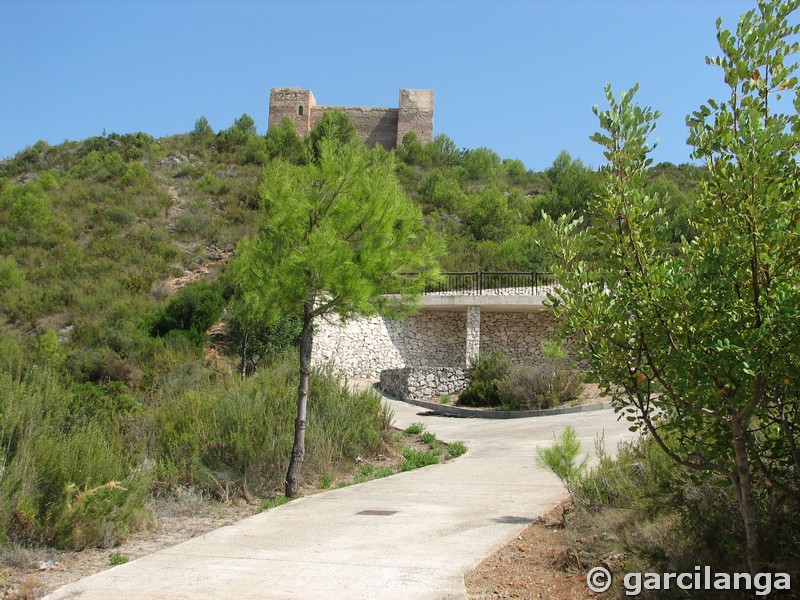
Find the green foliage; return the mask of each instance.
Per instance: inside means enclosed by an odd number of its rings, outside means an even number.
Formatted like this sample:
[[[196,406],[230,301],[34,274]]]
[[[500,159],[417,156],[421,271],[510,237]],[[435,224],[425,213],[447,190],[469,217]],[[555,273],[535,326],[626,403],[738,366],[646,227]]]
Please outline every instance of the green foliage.
[[[554,433],[554,442],[552,446],[546,447],[536,447],[536,463],[538,467],[550,469],[561,481],[567,489],[570,495],[574,495],[576,483],[588,464],[588,455],[578,462],[581,451],[581,445],[574,428],[568,425],[557,439]]]
[[[235,161],[242,165],[251,164],[264,165],[268,158],[265,143],[265,139],[257,134],[255,122],[249,115],[245,114],[236,119],[231,127],[218,133],[215,140],[215,146],[217,151],[224,154],[233,155]]]
[[[345,147],[360,144],[356,128],[343,111],[333,110],[324,112],[319,122],[311,131],[306,140],[307,147],[312,161],[320,161],[323,151],[323,140],[327,140],[326,144]]]
[[[109,564],[113,566],[124,564],[130,561],[130,559],[127,555],[117,552],[115,552],[110,555],[109,560]]]
[[[677,445],[667,449],[674,460],[701,473],[713,472],[728,478],[739,506],[747,539],[747,558],[752,571],[759,563],[759,533],[766,517],[757,514],[758,494],[800,496],[797,452],[800,430],[797,425],[800,352],[800,274],[795,257],[800,256],[797,221],[800,210],[796,188],[798,170],[796,149],[800,122],[796,108],[776,100],[778,95],[797,92],[796,63],[786,63],[799,49],[794,39],[800,28],[787,22],[798,3],[760,2],[758,9],[743,15],[734,33],[717,26],[721,55],[707,61],[722,70],[731,95],[724,101],[710,100],[687,118],[695,158],[706,159],[709,176],[703,183],[693,226],[698,235],[673,246],[658,200],[647,193],[648,143],[658,112],[634,104],[635,87],[617,100],[607,87],[608,110],[595,109],[602,131],[594,135],[608,161],[604,191],[591,208],[599,218],[590,232],[576,234],[597,252],[593,265],[577,258],[574,227],[570,237],[566,220],[554,225],[563,234],[560,250],[565,266],[555,309],[570,332],[580,335],[585,353],[606,389],[615,392],[614,402],[636,428],[643,428],[659,440],[676,434]]]
[[[13,290],[22,285],[25,279],[25,273],[21,270],[16,262],[13,258],[0,258],[0,293]]]
[[[499,385],[499,380],[493,380],[491,381],[472,381],[466,389],[460,393],[457,404],[460,406],[471,407],[496,407],[501,405],[503,400],[500,394]]]
[[[356,314],[373,314],[381,303],[381,295],[388,292],[419,293],[425,282],[434,276],[434,243],[425,234],[421,213],[403,194],[392,172],[393,164],[385,157],[352,144],[340,145],[333,139],[320,141],[321,154],[318,163],[298,168],[276,160],[267,167],[261,186],[264,215],[264,228],[258,237],[242,240],[233,271],[243,287],[245,298],[257,295],[259,303],[283,314],[309,317],[333,311],[346,318]],[[403,278],[395,273],[421,271],[421,276]],[[326,297],[332,298],[315,308],[313,303]]]
[[[407,448],[402,452],[405,460],[400,470],[404,472],[439,463],[441,455],[441,450],[436,450],[418,451],[408,448]]]
[[[189,135],[192,142],[197,145],[207,145],[212,142],[215,136],[214,132],[205,116],[202,116],[196,120],[193,130],[191,131]]]
[[[272,498],[266,498],[262,500],[259,506],[261,512],[280,506],[287,503],[291,501],[291,498],[287,498],[286,496],[279,495]]]
[[[473,150],[467,150],[462,154],[461,163],[468,179],[473,180],[492,181],[498,170],[501,161],[499,155],[487,148],[478,148]]]
[[[458,405],[470,407],[489,407],[500,406],[503,401],[499,388],[501,381],[508,377],[511,367],[511,361],[496,349],[490,352],[480,355],[473,363],[468,370],[470,381],[469,385],[459,396]]]
[[[490,352],[482,354],[473,362],[469,369],[470,380],[474,382],[482,381],[486,382],[493,381],[499,381],[507,377],[511,367],[510,360],[500,351],[495,349]]]
[[[103,422],[90,420],[80,424],[72,422],[68,393],[50,372],[33,370],[22,382],[13,378],[8,373],[0,372],[0,447],[2,451],[0,478],[0,538],[26,543],[39,542],[78,549],[95,545],[112,545],[145,520],[144,502],[149,482],[147,473],[133,469],[133,456],[125,452],[121,435]]]
[[[38,242],[43,236],[46,229],[53,221],[52,203],[46,192],[38,182],[33,182],[28,184],[20,185],[13,184],[3,187],[0,193],[0,208],[7,214],[0,218],[0,224],[5,224],[10,231],[5,243],[0,239],[0,244],[9,246],[15,242],[22,244],[30,244]]]
[[[544,172],[550,183],[550,190],[537,201],[537,215],[542,209],[554,217],[575,212],[579,215],[587,214],[590,202],[600,189],[595,174],[580,161],[571,157],[568,152],[562,151],[554,161],[552,166]]]
[[[183,332],[192,343],[202,345],[206,338],[206,330],[219,320],[225,301],[218,286],[203,282],[192,282],[178,292],[160,309],[151,318],[149,324],[150,334],[154,336],[164,336],[174,331]]]
[[[415,132],[409,131],[404,136],[401,144],[397,150],[397,155],[398,159],[409,165],[428,166],[431,164],[431,157],[417,137]]]
[[[471,235],[477,240],[489,240],[497,242],[506,236],[513,222],[513,217],[508,204],[508,197],[497,188],[489,187],[479,194],[471,196],[469,200],[466,219],[466,226]]]
[[[411,435],[418,435],[424,432],[426,429],[426,425],[420,422],[416,422],[404,429],[404,433]]]
[[[126,170],[121,179],[121,183],[126,186],[142,185],[147,182],[149,177],[147,169],[143,163],[139,162],[133,162]]]
[[[538,409],[546,409],[569,402],[578,398],[583,385],[583,374],[564,360],[551,360],[533,365],[514,365],[509,374],[499,385],[499,394],[505,403],[512,403],[519,409],[525,410]]]
[[[192,484],[221,497],[246,484],[251,491],[260,492],[271,490],[282,482],[293,439],[297,360],[285,357],[243,381],[232,375],[213,381],[199,382],[173,396],[159,398],[155,412],[156,437],[159,454],[176,467],[183,483]],[[352,462],[358,455],[368,455],[381,447],[388,432],[388,415],[381,405],[379,397],[372,393],[351,393],[345,381],[328,369],[316,370],[311,379],[311,392],[315,402],[309,404],[308,477],[313,478],[329,473],[339,462]]]
[[[420,434],[420,440],[427,445],[428,445],[429,449],[433,450],[439,447],[440,445],[439,441],[437,440],[436,435],[430,432],[425,432]]]
[[[433,139],[431,143],[425,147],[425,151],[429,155],[431,162],[434,166],[453,166],[458,164],[461,159],[461,154],[453,140],[444,134],[438,134]]]
[[[627,565],[638,564],[645,570],[680,572],[693,569],[696,564],[714,564],[732,571],[741,568],[741,550],[745,537],[736,501],[729,492],[729,484],[723,477],[713,474],[701,477],[678,465],[661,449],[654,438],[647,436],[630,443],[621,444],[613,458],[605,450],[601,440],[596,443],[596,465],[584,472],[574,481],[573,496],[579,517],[575,519],[575,527],[582,521],[589,523],[592,529],[580,532],[581,537],[603,532],[614,543],[602,549],[603,554],[626,552],[632,557]],[[759,495],[763,514],[771,514],[787,526],[765,528],[764,556],[775,571],[797,572],[797,540],[800,534],[796,521],[788,517],[795,509],[793,502],[788,506],[770,504],[766,497]],[[624,515],[624,522],[608,527],[615,514]],[[677,447],[677,439],[666,439],[668,447]]]
[[[463,442],[459,441],[455,441],[448,444],[447,453],[450,458],[456,458],[466,453],[467,451],[467,446]]]
[[[277,158],[296,165],[302,164],[306,158],[306,148],[303,142],[297,134],[294,124],[289,117],[285,117],[277,127],[270,127],[266,135],[265,148],[268,156],[273,159]]]
[[[289,315],[278,316],[272,321],[256,317],[242,304],[243,299],[237,296],[233,298],[227,321],[227,354],[241,358],[244,353],[245,373],[251,373],[256,370],[265,358],[276,356],[292,348],[298,347],[302,330],[302,322],[296,317]],[[240,372],[242,366],[240,362]]]

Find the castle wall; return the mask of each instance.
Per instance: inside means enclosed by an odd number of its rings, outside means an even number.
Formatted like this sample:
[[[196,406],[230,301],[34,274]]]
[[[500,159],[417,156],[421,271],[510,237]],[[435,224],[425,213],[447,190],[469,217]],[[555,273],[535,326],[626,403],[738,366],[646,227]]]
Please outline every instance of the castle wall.
[[[286,116],[294,123],[297,134],[303,137],[309,133],[311,128],[311,120],[316,101],[311,91],[297,88],[278,88],[271,90],[268,127],[278,127]]]
[[[318,106],[312,111],[311,126],[312,130],[319,122],[326,111],[337,110],[344,112],[356,128],[359,135],[368,147],[372,147],[377,143],[388,149],[394,149],[398,143],[397,135],[398,121],[398,109],[369,108],[361,107],[336,107]]]
[[[286,116],[292,121],[299,136],[304,138],[320,120],[325,112],[331,110],[342,110],[355,126],[361,138],[369,148],[378,143],[388,149],[397,148],[408,131],[414,131],[422,143],[431,143],[433,136],[433,110],[434,94],[433,90],[420,90],[400,89],[399,108],[384,108],[317,106],[313,92],[296,88],[273,88],[270,93],[269,120],[269,127],[278,127]]]
[[[424,144],[430,143],[433,138],[433,124],[434,94],[433,90],[420,90],[400,89],[397,134],[397,144],[401,144],[405,135],[410,131],[414,131],[419,141]]]

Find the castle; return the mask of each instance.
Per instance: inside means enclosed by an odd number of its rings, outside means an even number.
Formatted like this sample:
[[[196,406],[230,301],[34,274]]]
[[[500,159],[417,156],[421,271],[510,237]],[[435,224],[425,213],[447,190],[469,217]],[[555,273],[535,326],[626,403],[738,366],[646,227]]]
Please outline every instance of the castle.
[[[371,147],[379,143],[387,149],[392,149],[398,146],[409,131],[413,131],[422,144],[431,142],[433,135],[433,119],[434,91],[428,90],[400,89],[398,108],[380,108],[337,106],[318,106],[312,91],[295,88],[273,88],[270,92],[269,117],[269,127],[278,126],[286,116],[292,121],[299,136],[304,138],[320,120],[325,111],[338,110],[344,112],[355,126],[360,136],[367,146]]]

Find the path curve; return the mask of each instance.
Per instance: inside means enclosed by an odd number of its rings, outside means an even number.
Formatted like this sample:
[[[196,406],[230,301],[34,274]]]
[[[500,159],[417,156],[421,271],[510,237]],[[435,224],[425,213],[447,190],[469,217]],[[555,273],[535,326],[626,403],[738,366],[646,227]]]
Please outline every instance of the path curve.
[[[141,599],[254,599],[351,600],[362,599],[465,600],[464,573],[521,532],[525,525],[564,497],[564,490],[555,476],[534,466],[535,446],[552,442],[553,434],[572,424],[586,450],[592,450],[596,434],[603,432],[607,449],[612,452],[621,440],[631,438],[625,421],[620,422],[611,410],[546,417],[493,421],[437,416],[404,402],[385,399],[394,412],[395,425],[401,428],[420,421],[441,440],[466,442],[468,453],[453,461],[300,499],[131,562],[69,584],[46,597],[52,600]]]

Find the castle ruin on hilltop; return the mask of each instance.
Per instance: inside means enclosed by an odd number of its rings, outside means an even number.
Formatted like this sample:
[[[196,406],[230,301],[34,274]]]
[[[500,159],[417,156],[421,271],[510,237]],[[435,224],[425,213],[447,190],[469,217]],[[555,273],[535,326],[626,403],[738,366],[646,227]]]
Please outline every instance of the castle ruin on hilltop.
[[[400,89],[398,108],[382,108],[339,106],[318,106],[312,91],[295,88],[273,88],[270,92],[269,117],[269,127],[278,126],[287,116],[292,122],[299,137],[305,137],[320,120],[325,111],[338,110],[344,112],[355,126],[361,138],[369,148],[379,143],[387,149],[394,149],[401,143],[405,134],[412,130],[423,144],[432,142],[433,133],[434,91],[430,90]]]

